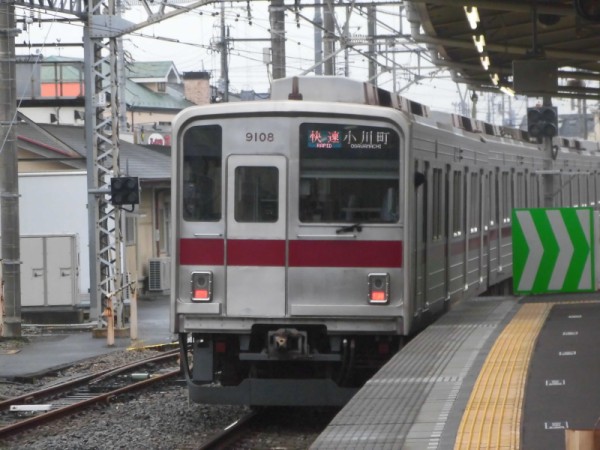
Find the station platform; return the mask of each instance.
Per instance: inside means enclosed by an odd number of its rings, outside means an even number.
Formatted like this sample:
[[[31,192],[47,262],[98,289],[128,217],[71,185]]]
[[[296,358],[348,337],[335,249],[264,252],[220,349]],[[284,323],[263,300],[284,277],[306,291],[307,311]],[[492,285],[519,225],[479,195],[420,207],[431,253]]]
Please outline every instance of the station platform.
[[[115,338],[114,345],[109,346],[106,338],[97,338],[93,336],[93,328],[98,328],[93,324],[23,326],[22,334],[25,338],[17,342],[12,339],[9,346],[7,342],[0,341],[0,379],[31,378],[72,364],[81,360],[128,348],[170,343],[177,340],[169,331],[169,299],[168,294],[138,299],[138,337],[135,341],[128,337]],[[37,330],[35,334],[28,333],[33,329]]]
[[[311,450],[390,449],[415,450],[485,449],[564,450],[566,429],[588,430],[598,427],[600,416],[600,293],[522,298],[510,297],[481,297],[462,302],[411,341],[396,355],[352,398],[311,446]]]

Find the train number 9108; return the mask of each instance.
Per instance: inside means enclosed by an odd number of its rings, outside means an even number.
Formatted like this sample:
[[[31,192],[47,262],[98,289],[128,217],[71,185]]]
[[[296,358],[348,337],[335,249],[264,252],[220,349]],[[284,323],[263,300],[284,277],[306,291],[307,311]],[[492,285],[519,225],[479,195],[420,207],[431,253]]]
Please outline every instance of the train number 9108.
[[[270,132],[267,133],[263,132],[247,132],[245,136],[246,136],[246,142],[273,142],[274,140],[274,133]]]

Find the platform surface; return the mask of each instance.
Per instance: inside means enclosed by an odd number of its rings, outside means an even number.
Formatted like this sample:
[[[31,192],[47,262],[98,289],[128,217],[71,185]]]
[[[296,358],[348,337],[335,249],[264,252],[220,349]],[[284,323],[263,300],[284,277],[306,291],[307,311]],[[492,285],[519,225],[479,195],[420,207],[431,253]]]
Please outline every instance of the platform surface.
[[[30,377],[63,367],[78,361],[134,346],[140,346],[156,344],[166,344],[176,340],[169,330],[169,298],[166,294],[146,299],[138,299],[138,340],[133,340],[129,337],[115,338],[114,345],[109,346],[106,338],[94,338],[92,331],[93,325],[50,325],[46,324],[39,327],[39,334],[28,335],[28,326],[23,326],[22,335],[27,339],[19,347],[17,352],[0,350],[0,378],[10,379],[16,377]]]
[[[396,355],[355,395],[311,446],[311,450],[352,449],[388,449],[421,450],[488,449],[561,450],[565,448],[565,429],[589,429],[598,426],[600,415],[600,350],[600,302],[589,296],[549,297],[536,298],[482,297],[462,302],[414,339]]]

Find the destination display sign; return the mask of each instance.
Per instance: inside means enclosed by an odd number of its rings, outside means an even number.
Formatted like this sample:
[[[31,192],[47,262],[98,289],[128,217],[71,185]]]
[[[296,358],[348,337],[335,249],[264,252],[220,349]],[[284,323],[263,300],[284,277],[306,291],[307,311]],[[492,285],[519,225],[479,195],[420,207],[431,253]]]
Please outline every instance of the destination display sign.
[[[305,123],[300,125],[300,148],[303,157],[310,157],[309,152],[320,157],[337,150],[347,158],[349,152],[358,157],[369,157],[369,153],[378,158],[385,154],[399,155],[399,135],[391,128],[337,124]]]

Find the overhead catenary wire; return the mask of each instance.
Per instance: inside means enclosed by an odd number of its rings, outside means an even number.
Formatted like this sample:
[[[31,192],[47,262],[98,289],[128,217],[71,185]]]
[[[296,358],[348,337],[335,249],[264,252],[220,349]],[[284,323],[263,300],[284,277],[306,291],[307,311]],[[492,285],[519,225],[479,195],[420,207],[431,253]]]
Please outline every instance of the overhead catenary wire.
[[[188,7],[189,2],[177,2],[168,8],[188,11],[182,16],[186,27],[177,27],[177,33],[169,30],[168,20],[130,33],[125,44],[134,56],[146,55],[147,60],[171,58],[179,70],[198,70],[199,66],[213,73],[218,72],[219,60],[214,57],[214,45],[210,42],[215,40],[213,21],[220,21],[219,1],[194,9]],[[431,61],[429,51],[399,33],[403,28],[399,22],[405,19],[397,1],[377,2],[376,22],[381,38],[381,45],[375,58],[379,66],[377,84],[392,90],[402,89],[403,95],[425,91],[418,86],[433,86],[444,96],[457,96],[455,87],[444,87],[442,83],[433,82],[428,80],[447,79],[446,71],[430,67]],[[227,5],[224,16],[227,23],[235,22],[229,42],[230,88],[232,92],[239,92],[242,87],[267,92],[270,83],[265,75],[264,46],[258,42],[249,42],[236,38],[254,35],[268,40],[271,32],[267,12],[268,2],[230,1]],[[314,53],[314,47],[306,32],[307,28],[314,29],[313,19],[307,17],[306,11],[316,6],[316,2],[301,2],[298,9],[289,4],[285,18],[286,58],[286,70],[288,75],[299,74],[315,63],[310,56]],[[353,8],[354,13],[347,29],[349,40],[360,38],[365,22],[366,8],[371,2],[334,2],[336,11],[341,12],[345,8]],[[349,56],[345,63],[350,77],[357,79],[364,79],[365,66],[371,55],[358,43],[350,42]],[[47,12],[39,16],[43,20],[56,16],[58,26],[55,30],[71,29],[77,34],[79,29],[83,30],[83,23],[72,22],[62,23],[66,15],[54,12]],[[175,50],[161,51],[166,45],[158,46],[154,45],[144,46],[139,44],[140,38],[173,44],[186,50],[179,52]],[[139,21],[144,12],[141,8],[134,6],[123,12],[125,20]],[[76,55],[77,48],[62,48],[63,55]],[[40,27],[36,21],[30,28],[38,36]],[[454,101],[441,102],[441,108],[447,109]],[[387,47],[393,37],[383,38],[397,34],[392,47]],[[62,47],[53,44],[55,52]],[[185,29],[189,31],[184,34],[178,32]],[[46,46],[44,53],[48,53],[50,47]],[[24,18],[26,14],[22,12],[19,18]]]

